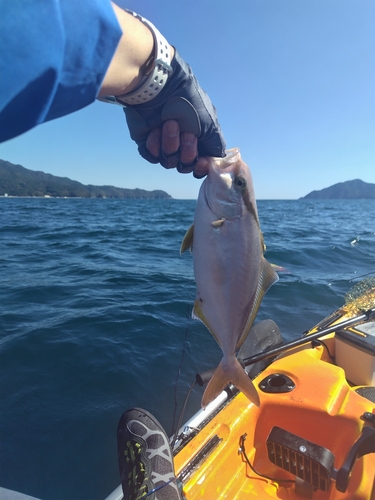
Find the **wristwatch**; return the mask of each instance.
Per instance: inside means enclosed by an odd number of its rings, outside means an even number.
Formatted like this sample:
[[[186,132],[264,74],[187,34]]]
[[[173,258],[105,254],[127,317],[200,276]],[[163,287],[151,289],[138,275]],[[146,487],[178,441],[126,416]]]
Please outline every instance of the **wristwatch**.
[[[167,41],[152,23],[138,14],[125,8],[124,10],[138,19],[149,28],[153,36],[154,42],[154,60],[152,64],[152,69],[144,77],[139,85],[135,89],[128,93],[118,96],[104,96],[99,99],[103,101],[124,106],[129,106],[146,103],[158,95],[165,85],[172,73],[171,60],[171,54],[170,47]]]

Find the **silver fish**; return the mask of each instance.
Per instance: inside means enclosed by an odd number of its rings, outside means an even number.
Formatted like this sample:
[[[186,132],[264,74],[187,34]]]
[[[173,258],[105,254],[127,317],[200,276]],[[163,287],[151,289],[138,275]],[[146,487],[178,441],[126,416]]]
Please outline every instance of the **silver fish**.
[[[238,149],[230,149],[225,158],[210,158],[208,175],[201,186],[196,208],[193,226],[187,231],[181,246],[181,253],[190,248],[193,254],[194,271],[197,288],[197,294],[193,310],[193,317],[202,321],[217,341],[223,352],[223,357],[207,386],[202,399],[202,407],[205,407],[219,395],[226,385],[232,383],[240,390],[256,405],[260,405],[259,396],[252,382],[236,358],[236,353],[246,338],[256,316],[262,299],[268,288],[278,280],[278,275],[264,257],[264,244],[259,222],[251,174],[249,169],[242,159]]]

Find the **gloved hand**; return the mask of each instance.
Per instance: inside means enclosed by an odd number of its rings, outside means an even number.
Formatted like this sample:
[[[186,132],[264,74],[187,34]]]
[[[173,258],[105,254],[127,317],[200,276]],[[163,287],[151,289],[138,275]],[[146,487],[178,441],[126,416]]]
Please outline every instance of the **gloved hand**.
[[[192,172],[199,157],[204,156],[225,157],[225,141],[217,118],[216,111],[208,96],[200,86],[189,65],[176,52],[171,64],[173,71],[162,91],[154,98],[147,103],[124,107],[124,110],[131,137],[137,143],[139,152],[145,159],[152,163],[160,163],[166,168],[176,167],[180,172],[187,173]],[[186,132],[192,134],[198,138],[196,158],[188,164],[182,164],[180,160],[180,149],[167,155],[162,151],[161,128],[168,120],[177,120],[180,133]],[[153,155],[149,150],[146,145],[148,139],[153,139]],[[155,156],[155,141],[159,137],[159,153]]]

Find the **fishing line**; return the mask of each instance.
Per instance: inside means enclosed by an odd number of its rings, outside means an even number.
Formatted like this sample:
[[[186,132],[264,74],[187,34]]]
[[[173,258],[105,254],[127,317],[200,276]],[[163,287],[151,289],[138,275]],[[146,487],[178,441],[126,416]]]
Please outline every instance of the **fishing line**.
[[[178,478],[174,477],[169,480],[170,481],[165,482],[146,493],[141,497],[140,496],[140,500],[148,497],[154,493],[160,490],[171,483],[176,481],[177,479]]]
[[[179,427],[176,428],[175,426],[177,411],[177,405],[178,407],[177,398],[177,388],[181,372],[182,367],[187,350],[186,349],[188,332],[189,330],[191,319],[191,309],[190,305],[187,306],[188,318],[188,323],[186,327],[183,341],[181,358],[177,372],[176,379],[174,385],[174,407],[172,425],[172,430],[171,434],[178,432]],[[186,404],[186,399],[185,401],[184,407]],[[188,393],[190,393],[190,389]]]
[[[191,385],[187,393],[180,415],[177,425],[175,429],[175,432],[172,439],[171,444],[172,452],[178,437],[178,432],[181,426],[182,421],[185,411],[188,400],[192,391],[194,387],[197,383],[195,380]]]
[[[371,272],[360,275],[348,280],[349,283],[356,281],[357,279],[361,279],[361,278],[373,275],[373,271],[371,271]]]

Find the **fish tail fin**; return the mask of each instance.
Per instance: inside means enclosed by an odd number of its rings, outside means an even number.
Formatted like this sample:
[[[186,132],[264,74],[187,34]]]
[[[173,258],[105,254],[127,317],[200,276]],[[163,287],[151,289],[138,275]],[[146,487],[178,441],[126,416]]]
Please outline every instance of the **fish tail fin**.
[[[220,394],[229,383],[231,383],[237,387],[245,396],[257,406],[260,407],[260,399],[253,383],[235,356],[228,359],[223,358],[215,371],[206,388],[202,398],[202,407],[204,408]]]

